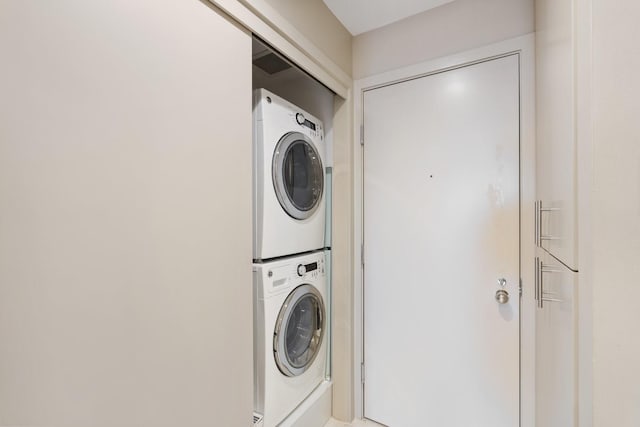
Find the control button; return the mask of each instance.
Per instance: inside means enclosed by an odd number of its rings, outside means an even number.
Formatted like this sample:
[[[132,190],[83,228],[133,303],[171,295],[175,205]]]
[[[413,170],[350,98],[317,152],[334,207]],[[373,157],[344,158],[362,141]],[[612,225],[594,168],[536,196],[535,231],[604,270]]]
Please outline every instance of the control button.
[[[304,275],[306,272],[306,267],[304,265],[300,264],[297,268],[297,274],[300,276],[304,276]]]
[[[305,122],[305,118],[302,113],[297,113],[296,116],[296,120],[298,124],[303,125]]]

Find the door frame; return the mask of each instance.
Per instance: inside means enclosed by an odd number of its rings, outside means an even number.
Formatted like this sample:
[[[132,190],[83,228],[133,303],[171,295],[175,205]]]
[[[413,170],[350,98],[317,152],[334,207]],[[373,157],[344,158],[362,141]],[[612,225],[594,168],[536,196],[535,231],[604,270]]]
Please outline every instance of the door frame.
[[[363,231],[363,147],[360,142],[363,129],[363,108],[364,92],[382,86],[446,71],[512,54],[518,54],[520,67],[520,265],[522,292],[520,307],[520,427],[535,427],[535,309],[534,286],[534,214],[533,209],[535,198],[535,56],[534,33],[526,35],[449,56],[431,60],[354,81],[354,97],[353,173],[354,249],[353,258],[354,308],[354,350],[353,371],[355,416],[361,420],[364,416],[363,409],[364,389],[362,379],[364,324],[364,290],[362,256]]]

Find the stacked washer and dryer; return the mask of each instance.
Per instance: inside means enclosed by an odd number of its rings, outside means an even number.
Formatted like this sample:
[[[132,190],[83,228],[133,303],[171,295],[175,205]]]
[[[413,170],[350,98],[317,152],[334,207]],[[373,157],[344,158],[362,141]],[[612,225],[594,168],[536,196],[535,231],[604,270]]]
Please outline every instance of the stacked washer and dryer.
[[[254,315],[254,421],[261,419],[264,427],[273,427],[282,423],[324,381],[327,352],[327,280],[325,242],[325,188],[326,180],[324,166],[325,144],[322,122],[287,101],[264,89],[254,91],[253,127],[254,153],[254,231],[253,275]]]

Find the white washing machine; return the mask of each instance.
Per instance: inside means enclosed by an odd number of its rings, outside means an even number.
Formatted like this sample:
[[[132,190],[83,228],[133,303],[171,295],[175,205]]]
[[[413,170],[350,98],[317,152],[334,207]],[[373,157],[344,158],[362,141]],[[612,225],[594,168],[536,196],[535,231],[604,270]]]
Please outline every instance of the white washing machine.
[[[296,106],[264,89],[257,89],[254,93],[253,127],[254,131],[254,183],[253,187],[254,203],[254,260],[263,260],[320,249],[324,247],[325,213],[325,173],[324,164],[325,146],[323,126],[319,120]]]
[[[279,424],[324,381],[327,356],[327,275],[325,267],[325,252],[320,251],[298,256],[281,259],[261,264],[254,264],[253,270],[254,316],[254,411],[263,417],[264,427],[273,427]]]

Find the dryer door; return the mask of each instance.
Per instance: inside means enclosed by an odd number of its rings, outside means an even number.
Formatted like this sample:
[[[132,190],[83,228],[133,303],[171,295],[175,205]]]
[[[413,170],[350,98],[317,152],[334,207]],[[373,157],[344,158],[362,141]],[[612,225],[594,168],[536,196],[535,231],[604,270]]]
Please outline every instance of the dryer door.
[[[288,215],[296,219],[302,220],[310,217],[319,206],[323,194],[324,180],[324,170],[320,156],[313,143],[306,135],[298,132],[291,132],[284,135],[277,144],[273,157],[272,168],[272,175],[275,191],[279,202]]]
[[[303,284],[294,289],[286,299],[280,310],[275,327],[273,343],[275,361],[278,367],[283,374],[290,377],[297,376],[305,372],[312,363],[320,350],[325,328],[325,309],[322,297],[314,286],[307,284]]]

